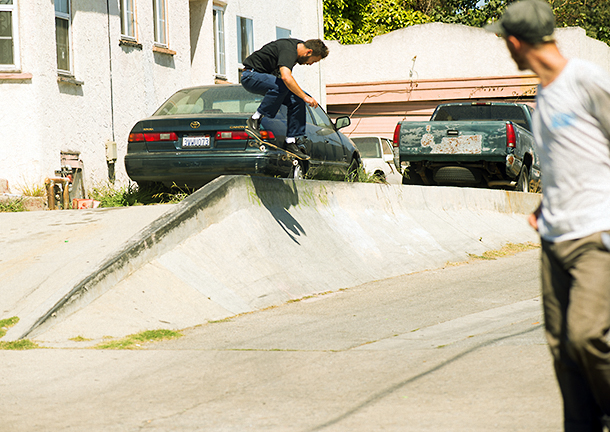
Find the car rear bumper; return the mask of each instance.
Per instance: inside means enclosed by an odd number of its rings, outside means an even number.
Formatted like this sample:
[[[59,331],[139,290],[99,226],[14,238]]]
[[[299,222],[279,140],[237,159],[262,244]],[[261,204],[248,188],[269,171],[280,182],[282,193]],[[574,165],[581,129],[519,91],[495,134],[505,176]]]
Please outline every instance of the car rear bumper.
[[[169,185],[176,184],[180,186],[199,187],[222,175],[247,175],[288,176],[292,168],[292,162],[280,153],[259,153],[255,152],[249,153],[244,152],[236,153],[231,153],[195,155],[181,155],[162,153],[149,153],[127,154],[125,158],[125,167],[128,175],[134,182],[160,182]]]

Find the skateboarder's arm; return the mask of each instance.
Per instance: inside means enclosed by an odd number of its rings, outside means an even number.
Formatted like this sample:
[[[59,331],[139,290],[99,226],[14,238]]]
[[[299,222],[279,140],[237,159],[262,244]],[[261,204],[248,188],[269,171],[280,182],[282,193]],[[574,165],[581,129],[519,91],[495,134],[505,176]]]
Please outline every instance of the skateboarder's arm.
[[[284,82],[290,91],[305,101],[310,107],[316,108],[318,105],[317,101],[313,98],[305,93],[300,87],[294,78],[289,68],[282,65],[279,69],[281,78]]]

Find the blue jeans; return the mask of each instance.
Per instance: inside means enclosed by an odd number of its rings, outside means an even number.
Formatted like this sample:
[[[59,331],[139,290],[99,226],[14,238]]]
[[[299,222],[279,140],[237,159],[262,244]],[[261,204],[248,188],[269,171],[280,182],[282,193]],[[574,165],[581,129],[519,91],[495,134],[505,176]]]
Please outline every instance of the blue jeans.
[[[274,118],[282,105],[287,105],[287,137],[299,137],[305,135],[306,125],[306,106],[304,101],[289,90],[282,79],[270,74],[256,72],[254,71],[246,70],[242,73],[241,82],[242,86],[248,91],[255,94],[263,95],[264,97],[258,109],[262,115]]]

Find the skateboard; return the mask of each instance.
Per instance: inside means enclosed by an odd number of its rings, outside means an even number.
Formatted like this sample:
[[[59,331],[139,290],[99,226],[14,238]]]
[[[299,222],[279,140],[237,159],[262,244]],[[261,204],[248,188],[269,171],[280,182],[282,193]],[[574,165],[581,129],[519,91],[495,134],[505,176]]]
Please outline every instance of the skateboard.
[[[253,138],[259,145],[259,148],[264,152],[266,145],[280,151],[292,158],[293,165],[298,165],[298,160],[305,161],[310,159],[310,156],[306,155],[303,157],[296,154],[278,146],[272,143],[265,141],[259,136],[257,132],[253,131],[246,126],[245,130],[249,136]]]

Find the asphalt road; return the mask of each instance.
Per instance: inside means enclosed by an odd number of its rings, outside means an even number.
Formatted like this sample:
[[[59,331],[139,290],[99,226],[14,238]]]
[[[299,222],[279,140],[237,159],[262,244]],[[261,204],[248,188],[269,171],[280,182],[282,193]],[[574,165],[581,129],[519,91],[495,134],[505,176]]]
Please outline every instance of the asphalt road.
[[[538,249],[493,261],[482,261],[378,281],[326,295],[322,295],[186,330],[181,339],[144,346],[142,350],[42,349],[27,351],[0,351],[0,431],[336,431],[561,431],[561,404],[542,328],[539,297]]]

